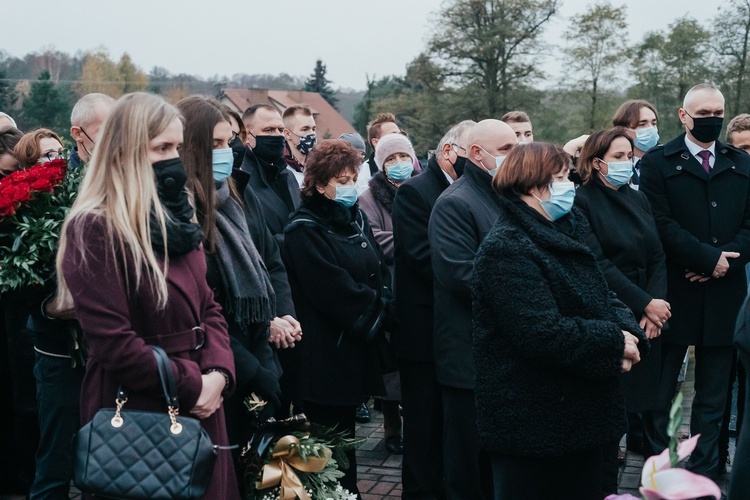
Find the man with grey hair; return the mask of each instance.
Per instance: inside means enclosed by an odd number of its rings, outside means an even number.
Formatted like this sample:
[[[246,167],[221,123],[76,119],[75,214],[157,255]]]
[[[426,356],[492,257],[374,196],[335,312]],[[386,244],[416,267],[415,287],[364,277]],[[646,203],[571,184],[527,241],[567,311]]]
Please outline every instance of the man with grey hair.
[[[695,394],[691,417],[691,435],[702,434],[687,466],[689,470],[716,479],[719,469],[718,437],[725,405],[734,349],[732,344],[735,321],[746,292],[745,265],[750,258],[750,156],[736,148],[718,141],[724,118],[724,97],[717,87],[702,83],[688,90],[678,114],[686,132],[664,145],[653,148],[641,159],[640,189],[649,199],[666,256],[668,287],[667,299],[671,306],[670,329],[663,333],[662,348],[663,364],[657,411],[652,412],[652,418],[644,420],[644,432],[652,432],[660,448],[646,452],[658,453],[669,444],[666,429],[669,418],[668,412],[683,358],[690,345],[695,345]]]
[[[400,360],[402,403],[404,410],[404,454],[402,471],[403,498],[438,498],[444,496],[442,482],[442,405],[441,392],[435,377],[432,340],[434,315],[432,262],[428,234],[428,225],[432,209],[441,193],[461,175],[466,161],[467,137],[475,122],[466,120],[451,128],[441,140],[434,156],[429,159],[427,168],[420,174],[405,181],[397,191],[392,212],[394,231],[395,290],[399,324],[397,337],[397,349]]]
[[[110,96],[99,93],[91,93],[83,96],[75,105],[71,113],[71,124],[70,133],[77,146],[71,149],[69,160],[70,168],[75,169],[85,162],[89,161],[104,121],[113,107],[115,100]]]
[[[0,112],[0,128],[7,126],[11,126],[17,129],[17,125],[15,121],[11,116],[6,113],[2,112]]]

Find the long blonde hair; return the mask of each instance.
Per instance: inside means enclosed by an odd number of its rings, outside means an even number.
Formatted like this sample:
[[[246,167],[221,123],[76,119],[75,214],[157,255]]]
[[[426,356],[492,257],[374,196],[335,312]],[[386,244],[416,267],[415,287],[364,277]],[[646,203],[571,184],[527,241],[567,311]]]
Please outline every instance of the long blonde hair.
[[[68,241],[68,225],[73,228],[72,234],[85,262],[86,255],[82,227],[86,215],[92,214],[103,217],[107,230],[108,250],[112,256],[120,255],[128,289],[137,289],[145,275],[161,309],[166,306],[168,293],[166,279],[167,265],[165,211],[158,197],[154,172],[148,157],[148,143],[159,135],[176,119],[182,118],[179,111],[158,96],[139,92],[125,95],[117,101],[105,123],[81,185],[78,196],[67,216],[61,232],[57,261],[58,292],[57,303],[72,304],[72,297],[62,274],[62,263]],[[151,212],[153,206],[165,246],[165,253],[161,264],[151,245]],[[134,284],[126,273],[129,262],[135,271]]]

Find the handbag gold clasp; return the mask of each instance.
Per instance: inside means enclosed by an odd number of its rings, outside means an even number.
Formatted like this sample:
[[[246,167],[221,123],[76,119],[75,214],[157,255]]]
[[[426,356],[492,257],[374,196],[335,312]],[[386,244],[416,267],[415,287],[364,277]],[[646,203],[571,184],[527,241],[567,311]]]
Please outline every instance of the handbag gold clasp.
[[[177,420],[177,416],[179,412],[179,408],[170,406],[168,410],[169,416],[172,423],[170,427],[170,432],[175,435],[181,434],[183,427]]]
[[[123,424],[123,420],[121,416],[121,412],[122,408],[127,401],[127,398],[121,399],[118,397],[116,400],[116,409],[114,417],[111,420],[111,425],[116,428],[120,428]]]

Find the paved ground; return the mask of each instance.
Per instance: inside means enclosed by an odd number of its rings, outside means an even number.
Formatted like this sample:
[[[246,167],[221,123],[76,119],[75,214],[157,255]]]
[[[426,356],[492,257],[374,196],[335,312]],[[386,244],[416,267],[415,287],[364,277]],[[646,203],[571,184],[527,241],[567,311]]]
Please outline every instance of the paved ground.
[[[366,424],[358,424],[357,435],[368,439],[357,452],[359,483],[359,487],[364,500],[397,499],[401,498],[401,456],[391,455],[384,448],[383,418],[381,413],[371,409],[372,421]],[[619,480],[620,493],[630,493],[640,497],[638,490],[640,483],[640,475],[644,460],[643,456],[628,451],[625,463],[620,469]],[[689,437],[690,408],[694,393],[694,378],[693,363],[691,363],[686,374],[686,379],[681,388],[684,396],[684,422],[680,432],[682,437]],[[717,482],[725,493],[731,476],[731,467],[728,468],[729,473]],[[0,492],[0,500],[23,500],[22,496],[4,496]],[[735,439],[732,437],[730,444],[730,455],[733,460]],[[73,493],[70,498],[80,499],[80,495]]]
[[[357,435],[367,437],[367,441],[357,452],[359,483],[360,491],[364,500],[389,499],[396,499],[401,497],[400,469],[402,457],[388,454],[384,446],[382,414],[371,409],[372,423],[358,425]],[[619,493],[630,493],[639,497],[640,480],[644,457],[635,453],[627,452],[624,465],[620,468],[619,481]],[[685,382],[680,386],[684,396],[683,411],[684,424],[679,431],[683,438],[689,437],[690,409],[694,394],[694,362],[688,365]],[[729,473],[717,482],[725,494],[731,475],[731,467],[728,468]],[[733,461],[735,440],[733,437],[730,441],[730,456]],[[623,438],[622,447],[625,447]]]

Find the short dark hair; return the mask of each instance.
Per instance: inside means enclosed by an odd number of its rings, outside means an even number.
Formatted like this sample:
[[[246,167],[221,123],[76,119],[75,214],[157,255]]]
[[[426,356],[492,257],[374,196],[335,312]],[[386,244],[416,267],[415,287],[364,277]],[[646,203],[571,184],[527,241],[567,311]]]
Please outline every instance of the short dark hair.
[[[587,184],[593,179],[593,163],[596,158],[602,159],[606,154],[614,140],[620,137],[627,139],[632,148],[634,145],[633,141],[624,127],[615,127],[615,128],[594,133],[589,136],[582,147],[581,152],[576,164],[577,171],[581,177],[583,184]]]
[[[13,126],[9,125],[8,126],[0,127],[0,155],[7,153],[14,154],[14,148],[23,136],[22,132]]]
[[[282,114],[282,118],[285,119],[298,113],[307,116],[313,116],[312,108],[306,104],[298,104],[286,108]]]
[[[528,114],[522,111],[511,111],[506,113],[502,116],[501,121],[507,123],[531,123],[530,116],[529,118]]]
[[[613,127],[624,127],[634,129],[638,124],[640,120],[640,113],[642,108],[645,107],[653,111],[658,121],[658,113],[656,109],[652,104],[645,100],[628,100],[621,105],[617,110],[612,120]]]
[[[396,116],[392,113],[379,113],[367,126],[368,144],[372,145],[372,139],[380,139],[380,132],[382,124],[390,122],[396,123]]]
[[[266,109],[278,113],[278,109],[273,106],[269,104],[256,104],[251,106],[245,110],[242,116],[242,121],[245,127],[249,129],[249,125],[252,121],[255,114],[259,109]]]
[[[348,142],[340,139],[321,140],[311,152],[305,166],[304,185],[301,191],[302,196],[308,198],[314,195],[317,191],[316,186],[326,184],[333,178],[346,171],[350,171],[358,175],[362,159],[361,152]]]
[[[492,180],[493,186],[496,192],[506,195],[512,193],[528,195],[534,187],[543,191],[548,188],[552,181],[553,176],[571,163],[571,157],[560,147],[550,143],[538,142],[519,144],[512,148]]]
[[[728,143],[733,145],[733,141],[732,136],[736,133],[744,131],[750,130],[750,114],[745,113],[736,116],[729,122],[726,133],[726,139]]]

